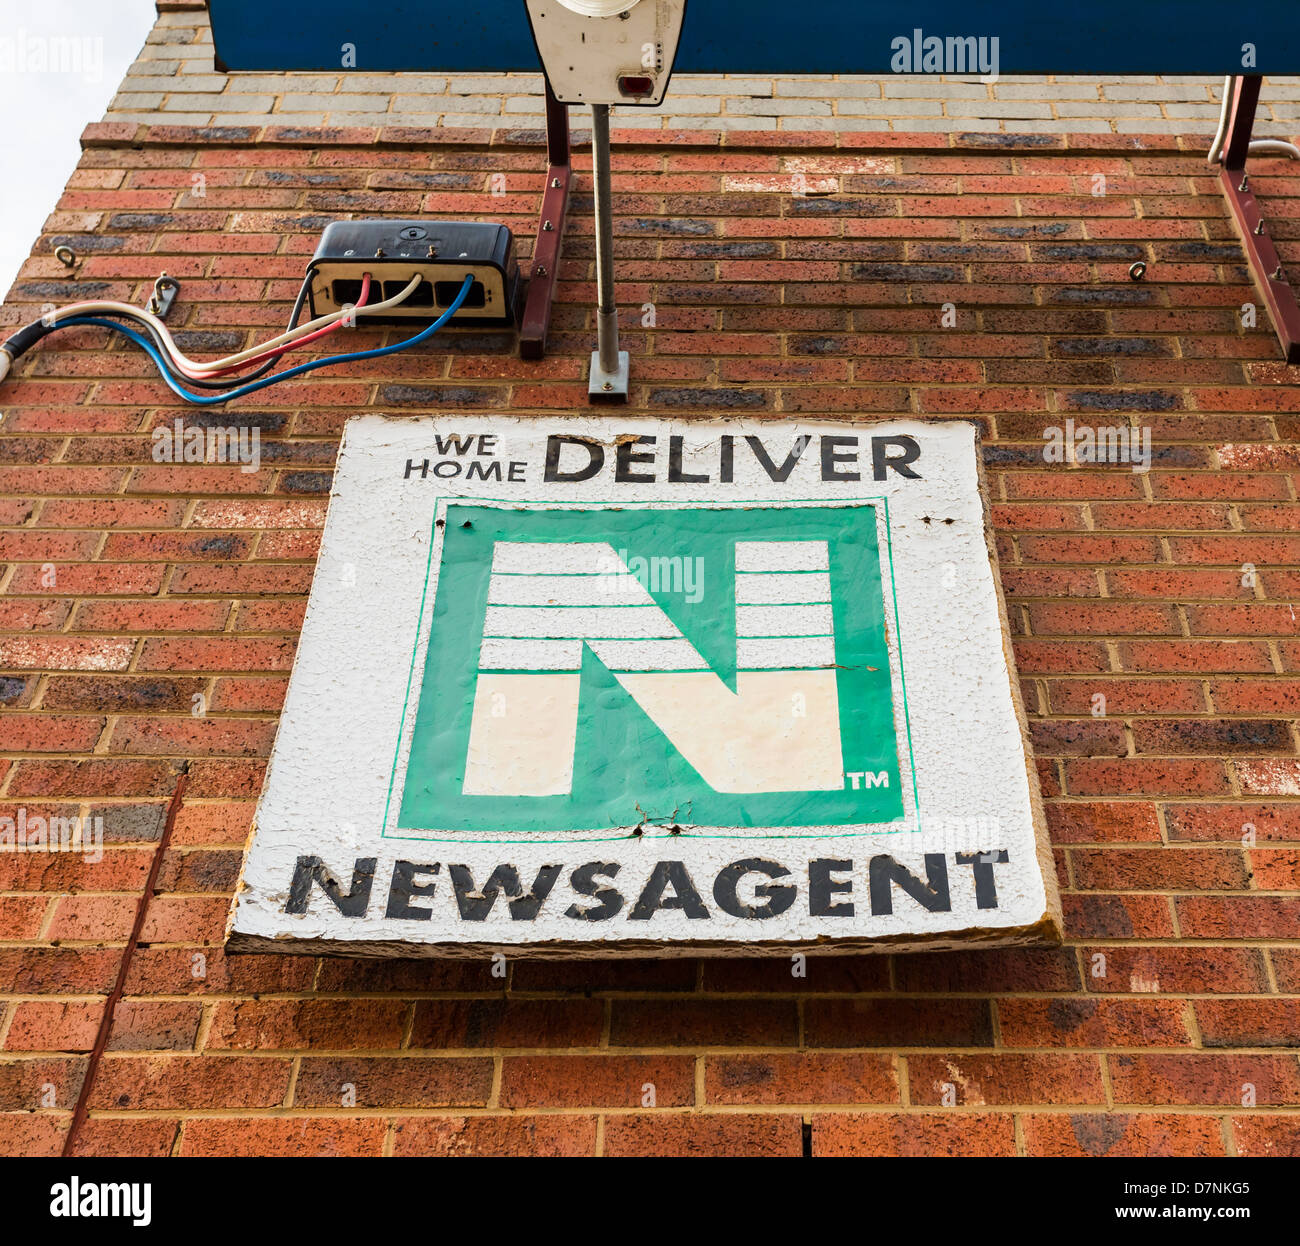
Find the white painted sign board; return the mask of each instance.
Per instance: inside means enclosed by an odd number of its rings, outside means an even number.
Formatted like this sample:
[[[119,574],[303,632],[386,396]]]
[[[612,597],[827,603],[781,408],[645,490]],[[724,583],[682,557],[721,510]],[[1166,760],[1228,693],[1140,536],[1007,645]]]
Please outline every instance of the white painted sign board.
[[[1059,907],[992,555],[974,426],[965,422],[864,424],[580,417],[565,419],[355,417],[346,428],[309,607],[231,924],[231,950],[387,955],[748,953],[826,948],[880,950],[1058,940]]]

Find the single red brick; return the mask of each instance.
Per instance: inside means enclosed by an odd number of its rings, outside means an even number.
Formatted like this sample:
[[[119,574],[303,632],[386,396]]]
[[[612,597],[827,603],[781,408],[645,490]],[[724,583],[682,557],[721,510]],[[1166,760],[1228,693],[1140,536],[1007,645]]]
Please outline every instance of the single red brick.
[[[1075,939],[1096,938],[1171,938],[1174,934],[1171,901],[1165,896],[1142,895],[1068,894],[1062,896],[1063,913],[1067,938]]]
[[[977,1107],[1022,1104],[1101,1104],[1107,1101],[1098,1057],[1094,1055],[953,1053],[946,1055],[908,1055],[907,1060],[909,1100],[918,1106]]]
[[[1064,756],[1099,756],[1122,757],[1128,753],[1128,742],[1122,722],[1097,718],[1071,721],[1055,719],[1029,722],[1030,735],[1035,754],[1039,757]]]
[[[1295,1114],[1262,1113],[1232,1118],[1231,1123],[1237,1155],[1245,1157],[1300,1157],[1300,1121]]]
[[[593,1156],[596,1148],[596,1118],[565,1115],[531,1115],[513,1114],[506,1116],[447,1116],[399,1119],[395,1121],[393,1154],[397,1156],[521,1156],[534,1157]]]
[[[366,1108],[420,1107],[484,1107],[491,1100],[493,1080],[492,1059],[423,1058],[311,1057],[303,1059],[294,1089],[294,1102],[297,1106],[344,1108],[351,1106]]]
[[[684,1056],[529,1056],[507,1057],[502,1064],[500,1106],[515,1109],[562,1107],[659,1108],[689,1106],[694,1102],[694,1058]]]
[[[816,1114],[812,1120],[813,1155],[818,1156],[1009,1156],[1015,1154],[1013,1117],[1009,1114],[959,1112],[912,1114],[873,1112],[860,1114]]]
[[[1139,674],[1147,673],[1184,672],[1206,674],[1255,671],[1273,674],[1273,663],[1264,642],[1230,640],[1192,641],[1141,641],[1121,642],[1119,648],[1123,670]]]
[[[103,1059],[90,1096],[90,1107],[105,1110],[182,1110],[271,1108],[282,1105],[287,1094],[292,1063],[288,1058],[233,1058],[174,1055],[131,1056],[117,1055]]]
[[[797,1042],[798,1027],[795,1001],[765,1000],[625,1000],[614,998],[609,1041],[613,1046],[736,1046],[740,1045],[789,1046]]]
[[[798,1054],[720,1055],[707,1058],[705,1069],[705,1098],[710,1104],[755,1105],[898,1103],[900,1099],[899,1079],[892,1058],[884,1054],[807,1052]]]
[[[370,995],[379,993],[422,994],[437,992],[472,992],[500,991],[501,981],[492,977],[492,963],[485,959],[470,961],[417,959],[399,960],[353,959],[332,957],[322,962],[314,986],[319,992],[344,992]]]
[[[132,601],[104,600],[80,603],[71,628],[74,632],[105,632],[109,633],[215,631],[222,631],[230,612],[229,602],[174,600]]]
[[[381,1154],[387,1126],[383,1120],[372,1118],[352,1119],[344,1117],[318,1118],[258,1118],[246,1117],[191,1118],[184,1121],[179,1154],[186,1156],[377,1156]]]
[[[235,624],[236,632],[287,632],[296,636],[300,631],[307,603],[299,601],[259,600],[240,604]]]
[[[310,958],[278,955],[247,955],[227,956],[220,947],[191,947],[137,947],[131,959],[125,990],[130,995],[163,994],[167,995],[244,994],[300,992],[312,989],[317,964]]]
[[[139,905],[139,895],[80,895],[65,897],[57,902],[48,937],[53,940],[124,942],[130,937]]]
[[[970,999],[868,999],[814,999],[805,1004],[805,1042],[810,1047],[890,1047],[937,1046],[984,1047],[994,1045],[989,1001]]]
[[[1151,503],[1143,502],[1097,503],[1091,509],[1096,525],[1102,529],[1141,529],[1164,533],[1176,530],[1210,529],[1219,530],[1229,526],[1227,506],[1202,503],[1165,501]],[[1149,369],[1151,365],[1143,360],[1143,367]]]
[[[216,1009],[207,1043],[209,1049],[249,1050],[330,1048],[346,1050],[353,1048],[397,1048],[401,1043],[408,1010],[405,1002],[361,999],[245,1000],[222,1001]]]
[[[153,849],[115,846],[105,844],[101,860],[92,860],[97,853],[0,853],[0,887],[6,890],[128,892],[137,894],[142,887],[152,861]],[[26,810],[29,828],[39,815],[52,821],[62,813],[60,806],[46,808],[23,806]]]
[[[195,1003],[122,999],[116,1006],[107,1047],[111,1051],[169,1050],[193,1050],[202,1017],[202,1005]]]
[[[114,729],[108,745],[112,750],[124,754],[188,756],[227,756],[268,757],[274,739],[276,723],[261,719],[195,718],[187,715],[183,718],[132,717],[120,719]]]
[[[1209,689],[1215,710],[1222,714],[1249,714],[1258,713],[1295,715],[1300,714],[1300,683],[1293,678],[1273,680],[1254,678],[1238,679],[1217,679],[1209,681]]]
[[[32,1112],[45,1108],[69,1110],[75,1105],[87,1067],[87,1060],[80,1057],[55,1057],[40,1056],[10,1059],[0,1064],[0,1114],[13,1111]]]
[[[287,679],[280,677],[224,677],[216,680],[213,685],[209,708],[212,712],[229,713],[249,713],[264,712],[277,713],[282,708],[287,689]]]
[[[0,1156],[17,1158],[56,1157],[61,1154],[65,1136],[71,1121],[71,1112],[64,1113],[23,1111],[19,1112],[3,1111],[0,1115]]]
[[[78,670],[118,670],[127,668],[135,647],[133,640],[68,637],[11,637],[0,641],[0,664],[7,668],[22,669]]]
[[[671,1113],[662,1115],[622,1115],[606,1118],[603,1153],[609,1156],[667,1156],[671,1157],[774,1156],[799,1157],[803,1152],[801,1120],[793,1115]]]
[[[1110,670],[1110,656],[1104,644],[1095,642],[1074,642],[1028,639],[1017,639],[1013,645],[1017,667],[1022,675],[1053,674],[1093,674]]]
[[[1117,536],[1095,533],[1067,536],[1024,536],[1018,538],[1018,547],[1025,560],[1032,563],[1060,564],[1065,563],[1102,563],[1108,566],[1132,563],[1150,563],[1160,561],[1160,553],[1157,539],[1153,537],[1131,536]]]
[[[1294,610],[1290,605],[1257,602],[1249,604],[1188,606],[1186,612],[1190,631],[1193,636],[1225,637],[1240,636],[1295,636],[1300,630]]]
[[[1085,843],[1155,843],[1161,840],[1160,824],[1154,804],[1142,801],[1083,802],[1049,802],[1044,808],[1053,842],[1062,844]]]
[[[1259,842],[1292,842],[1300,839],[1300,805],[1278,804],[1232,803],[1234,804],[1170,805],[1165,808],[1170,840],[1234,842],[1246,843],[1251,835]]]
[[[241,803],[201,804],[185,802],[177,813],[172,840],[176,845],[222,843],[243,845],[246,841],[253,813],[253,805]]]
[[[1220,761],[1140,758],[1128,758],[1120,760],[1098,759],[1071,759],[1064,762],[1067,788],[1070,794],[1087,796],[1100,795],[1132,796],[1172,794],[1177,795],[1227,793],[1228,783],[1225,768]]]
[[[158,894],[151,897],[141,932],[142,941],[148,943],[162,943],[181,942],[218,944],[222,941],[230,904],[228,896],[207,897],[175,896]]]
[[[1201,896],[1178,897],[1175,902],[1179,925],[1184,937],[1192,939],[1250,938],[1293,939],[1300,928],[1300,897],[1248,895],[1231,897]]]
[[[884,991],[889,989],[888,965],[885,958],[873,956],[842,956],[813,954],[796,961],[784,958],[722,958],[703,962],[702,989],[708,992],[788,992],[809,993]],[[797,969],[802,976],[794,976]]]
[[[1292,998],[1284,999],[1197,999],[1194,1006],[1204,1045],[1211,1048],[1246,1046],[1253,1047],[1289,1047],[1294,1045],[1295,1035],[1300,1029],[1300,999]]]
[[[104,1000],[69,1002],[41,1000],[29,1000],[16,1002],[4,1045],[6,1051],[52,1051],[87,1052],[93,1048],[104,1010]]]
[[[1066,472],[1055,470],[1044,472],[1020,471],[1003,475],[1004,487],[1009,498],[1081,499],[1134,498],[1142,496],[1141,477],[1130,472],[1118,473],[1111,470],[1089,470],[1085,468],[1074,468]]]
[[[1140,603],[1091,603],[1084,609],[1076,602],[1065,603],[1045,602],[1032,604],[1028,607],[1031,627],[1036,635],[1096,635],[1113,636],[1127,634],[1176,634],[1179,630],[1179,623],[1172,606]]]
[[[569,961],[523,960],[512,965],[512,987],[524,991],[555,991],[575,993],[602,992],[630,992],[689,991],[694,990],[699,970],[697,962],[683,958],[657,960],[636,958],[616,960],[573,960]]]
[[[1239,571],[1218,570],[1182,567],[1156,570],[1146,569],[1106,568],[1103,575],[1113,595],[1129,598],[1173,598],[1184,599],[1238,597],[1249,597],[1254,591],[1241,583],[1242,575]]]
[[[1081,1048],[1118,1046],[1181,1047],[1190,1045],[1183,1001],[1170,999],[1102,999],[1078,997],[1064,997],[1050,1000],[1032,999],[1000,999],[997,1004],[1002,1042],[1009,1047],[1039,1046]]]
[[[1115,848],[1075,849],[1071,853],[1076,885],[1084,889],[1109,890],[1221,890],[1247,886],[1248,877],[1243,852],[1234,849],[1182,848],[1161,845],[1148,848],[1122,849]]]
[[[99,1157],[162,1158],[171,1154],[180,1126],[179,1120],[108,1117],[96,1117],[92,1115],[83,1122],[73,1149],[74,1156]]]
[[[1234,761],[1234,769],[1243,792],[1250,795],[1267,795],[1292,796],[1300,794],[1300,761],[1279,758],[1252,761],[1244,759]]]
[[[1163,755],[1208,753],[1217,756],[1230,753],[1262,754],[1271,753],[1294,753],[1295,746],[1288,723],[1280,720],[1230,719],[1217,721],[1153,719],[1133,722],[1132,733],[1138,752]]]
[[[297,639],[291,637],[262,639],[230,636],[214,637],[160,638],[145,640],[138,666],[141,671],[265,671],[287,670],[291,666]]]
[[[116,978],[123,950],[119,948],[0,948],[0,991],[12,994],[68,995],[81,994],[107,994]]]
[[[206,679],[171,679],[164,677],[138,678],[127,676],[55,676],[48,680],[41,703],[43,709],[99,710],[108,712],[173,711],[189,712],[194,704],[193,697],[207,689]]]
[[[265,782],[266,762],[218,759],[200,759],[190,763],[187,796],[196,800],[214,798],[251,799],[259,794]]]
[[[417,1001],[409,1044],[411,1048],[558,1047],[590,1047],[599,1044],[605,1008],[599,1000],[507,1000],[498,998],[474,1000],[431,999]]]
[[[1260,1055],[1149,1055],[1138,1053],[1107,1056],[1113,1093],[1116,1103],[1161,1106],[1184,1105],[1228,1106],[1289,1105],[1300,1103],[1300,1071],[1293,1057]]]
[[[1038,949],[1016,948],[950,952],[940,956],[899,956],[894,963],[896,989],[937,994],[1059,992],[1079,987],[1079,974],[1074,954],[1068,949]]]
[[[1219,1156],[1225,1154],[1218,1117],[1163,1113],[1125,1115],[1111,1112],[1090,1112],[1081,1114],[1034,1113],[1023,1116],[1026,1153],[1030,1155],[1138,1157],[1153,1156]]]
[[[8,938],[18,941],[33,940],[39,933],[49,906],[49,899],[45,896],[0,896],[0,928]]]
[[[1256,848],[1247,853],[1254,886],[1262,890],[1277,890],[1300,891],[1300,849],[1274,849]]]
[[[1172,994],[1243,993],[1268,991],[1268,979],[1261,952],[1256,949],[1236,948],[1106,946],[1079,950],[1085,967],[1085,981],[1088,989],[1099,993]]]
[[[179,772],[175,763],[168,761],[140,761],[112,758],[75,761],[36,760],[20,762],[16,767],[8,789],[9,797],[88,797],[92,798],[171,795]]]

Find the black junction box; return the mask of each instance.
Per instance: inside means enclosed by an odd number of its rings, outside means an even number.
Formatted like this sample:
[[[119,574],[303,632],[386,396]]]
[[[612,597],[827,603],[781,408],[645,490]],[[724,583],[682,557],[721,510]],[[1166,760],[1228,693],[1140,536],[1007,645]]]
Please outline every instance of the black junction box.
[[[428,220],[333,221],[325,230],[307,271],[310,279],[310,307],[313,318],[338,311],[359,299],[364,273],[372,277],[369,305],[395,296],[418,274],[423,279],[406,301],[387,311],[361,319],[374,323],[430,323],[448,309],[469,273],[475,278],[466,299],[449,325],[512,326],[516,323],[520,292],[520,280],[510,230],[501,224]]]

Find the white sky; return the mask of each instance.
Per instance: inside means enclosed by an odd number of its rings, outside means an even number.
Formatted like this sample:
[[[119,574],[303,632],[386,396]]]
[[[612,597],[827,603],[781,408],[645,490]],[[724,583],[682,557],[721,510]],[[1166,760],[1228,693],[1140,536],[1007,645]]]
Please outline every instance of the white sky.
[[[87,123],[101,119],[125,72],[137,56],[156,14],[152,0],[0,0],[0,195],[0,299],[6,293],[79,159],[78,137]],[[50,65],[70,66],[80,72],[54,72],[32,63],[44,55]]]

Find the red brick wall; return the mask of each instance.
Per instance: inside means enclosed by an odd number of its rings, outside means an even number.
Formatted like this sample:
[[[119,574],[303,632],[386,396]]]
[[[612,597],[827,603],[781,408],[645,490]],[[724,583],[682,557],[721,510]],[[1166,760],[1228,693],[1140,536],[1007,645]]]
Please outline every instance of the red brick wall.
[[[0,1149],[43,1154],[64,1146],[106,1004],[125,960],[125,983],[74,1144],[81,1153],[696,1153],[1295,1154],[1300,1148],[1299,688],[1300,632],[1291,602],[1300,585],[1300,393],[1266,326],[1242,330],[1238,309],[1255,298],[1204,157],[1168,139],[856,136],[680,135],[656,146],[631,133],[616,148],[619,290],[634,365],[631,411],[974,418],[981,421],[1005,586],[1064,897],[1068,942],[1060,949],[812,959],[804,980],[785,961],[513,962],[504,985],[482,964],[224,957],[223,925],[291,662],[342,422],[357,411],[583,410],[593,288],[589,182],[584,171],[570,221],[550,358],[524,364],[506,334],[445,335],[428,349],[287,383],[232,408],[263,430],[263,469],[152,463],[150,429],[183,415],[141,354],[82,329],[49,339],[0,391],[3,813],[104,812],[110,841],[101,864],[56,854],[0,855]],[[194,353],[225,353],[280,325],[322,225],[341,215],[432,213],[506,220],[528,249],[543,178],[537,136],[500,134],[216,133],[101,124],[2,313],[5,326],[87,293],[141,301],[162,268],[184,282],[177,318]],[[1154,470],[1046,465],[1040,432],[1067,419],[1152,429]],[[1300,175],[1262,160],[1252,175],[1292,263],[1300,269]],[[50,252],[57,237],[80,254],[74,281]],[[158,867],[136,948],[130,932],[154,864]],[[956,304],[957,327],[940,328],[942,303]],[[657,327],[639,327],[641,304],[655,304]]]

